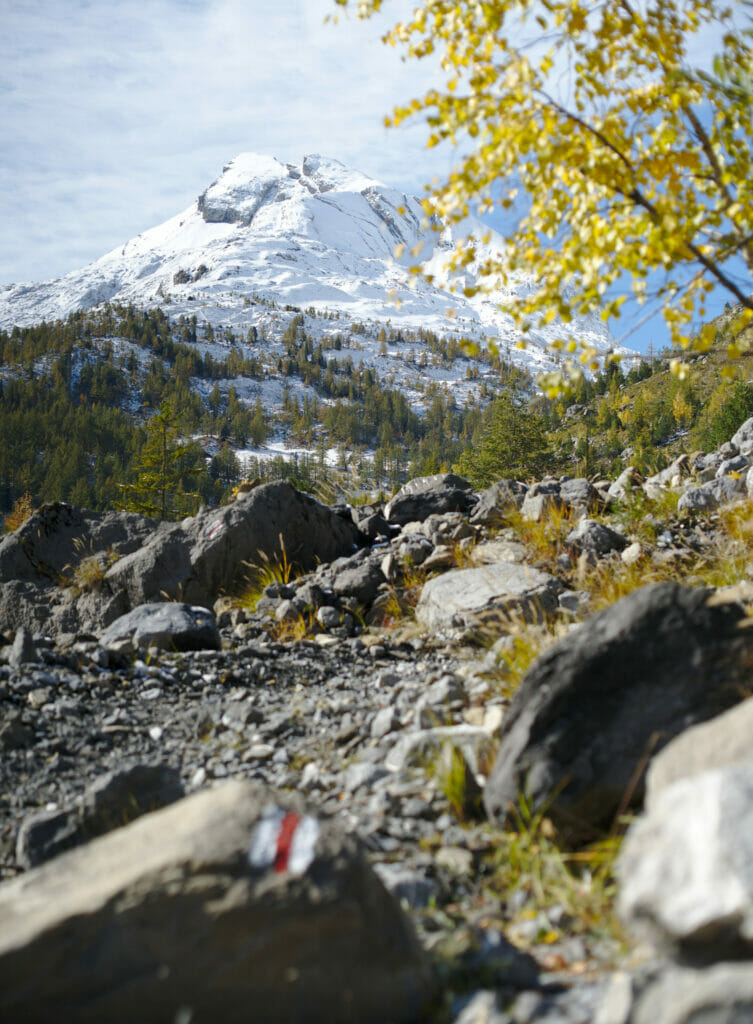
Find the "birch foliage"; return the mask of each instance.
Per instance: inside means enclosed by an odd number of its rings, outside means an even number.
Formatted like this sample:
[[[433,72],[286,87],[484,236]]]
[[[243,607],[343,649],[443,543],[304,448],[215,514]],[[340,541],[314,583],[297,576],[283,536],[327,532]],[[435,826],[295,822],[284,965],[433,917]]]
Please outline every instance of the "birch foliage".
[[[751,66],[750,34],[736,27],[742,11],[705,0],[421,0],[409,20],[395,25],[383,39],[412,59],[439,58],[444,84],[396,108],[386,123],[396,125],[419,114],[427,119],[429,148],[447,140],[457,145],[458,162],[446,180],[428,186],[426,213],[458,225],[470,213],[490,213],[496,206],[523,211],[500,256],[480,260],[480,289],[493,290],[521,270],[534,274],[537,287],[505,308],[521,330],[596,311],[606,320],[617,317],[630,290],[638,301],[660,307],[674,343],[688,345],[692,320],[705,318],[711,289],[722,287],[738,310],[737,337],[753,317],[753,200]],[[457,271],[480,259],[472,239],[453,250],[448,266]],[[381,0],[334,0],[366,19],[387,5]],[[569,348],[574,363],[593,364],[594,353],[562,341],[554,346]],[[718,54],[712,71],[696,71],[705,47]],[[701,346],[713,340],[708,329],[696,340]]]

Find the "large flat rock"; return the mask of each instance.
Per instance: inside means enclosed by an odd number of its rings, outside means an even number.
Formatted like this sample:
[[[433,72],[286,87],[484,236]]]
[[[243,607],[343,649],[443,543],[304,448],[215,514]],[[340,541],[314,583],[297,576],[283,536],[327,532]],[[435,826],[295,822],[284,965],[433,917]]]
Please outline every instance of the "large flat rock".
[[[753,955],[753,760],[673,782],[655,796],[645,814],[632,825],[625,840],[618,863],[620,886],[617,908],[630,930],[657,946],[707,963]]]
[[[691,777],[713,769],[753,760],[753,700],[747,699],[740,704],[704,723],[692,727],[677,737],[653,759],[647,775],[647,804],[651,804],[654,798],[666,787],[679,779]]]
[[[482,567],[451,571],[429,580],[424,586],[416,610],[417,622],[434,630],[471,628],[485,623],[519,617],[529,622],[539,620],[557,610],[557,596],[562,585],[552,576],[523,564],[508,562],[499,562]]]
[[[141,605],[117,619],[101,634],[100,641],[102,646],[123,649],[144,650],[153,647],[163,650],[220,650],[221,640],[213,612],[205,608],[174,602],[164,602]]]

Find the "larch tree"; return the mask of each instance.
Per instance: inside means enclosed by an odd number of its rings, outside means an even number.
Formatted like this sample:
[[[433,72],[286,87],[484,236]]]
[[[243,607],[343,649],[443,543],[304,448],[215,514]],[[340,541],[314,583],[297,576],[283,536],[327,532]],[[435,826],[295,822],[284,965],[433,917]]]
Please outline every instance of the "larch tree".
[[[457,272],[475,262],[481,290],[494,291],[523,271],[533,274],[534,289],[503,307],[521,330],[598,311],[605,320],[617,317],[628,293],[660,307],[674,343],[688,345],[692,320],[705,317],[710,291],[722,287],[736,306],[731,354],[753,316],[753,182],[750,30],[737,27],[743,9],[711,0],[421,0],[408,21],[395,25],[383,39],[412,59],[439,57],[445,84],[397,108],[386,122],[396,125],[415,115],[425,114],[430,148],[448,139],[458,146],[459,161],[446,180],[429,187],[424,209],[440,223],[459,223],[470,213],[490,214],[496,206],[521,213],[498,256],[480,258],[473,238],[458,244],[448,262]],[[593,366],[595,354],[572,341],[554,343],[568,349],[571,374],[582,364]],[[383,0],[334,0],[366,19],[384,7]],[[718,54],[711,71],[697,70],[703,44]],[[553,391],[562,384],[562,373],[547,381]],[[701,333],[700,345],[712,341],[710,330]]]

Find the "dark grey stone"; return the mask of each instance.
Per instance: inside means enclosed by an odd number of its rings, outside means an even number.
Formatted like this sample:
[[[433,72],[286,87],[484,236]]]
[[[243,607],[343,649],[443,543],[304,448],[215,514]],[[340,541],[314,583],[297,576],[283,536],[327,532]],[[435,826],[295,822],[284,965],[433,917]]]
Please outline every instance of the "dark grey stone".
[[[376,540],[380,537],[389,537],[392,532],[390,525],[382,513],[374,513],[356,520],[358,528],[363,535],[368,541],[372,542]]]
[[[398,547],[398,555],[400,559],[414,566],[422,565],[433,552],[434,546],[429,538],[419,535],[408,535],[405,539],[401,541]]]
[[[294,594],[294,600],[297,607],[302,611],[316,609],[323,605],[325,601],[324,593],[321,587],[314,583],[308,582],[297,588]]]
[[[359,566],[347,569],[337,574],[333,584],[333,590],[338,597],[352,597],[362,604],[369,604],[376,596],[379,586],[386,581],[381,568],[377,565],[368,562]]]
[[[155,647],[165,650],[193,650],[220,649],[221,643],[213,613],[205,608],[183,604],[167,602],[160,604],[155,603],[141,605],[112,623],[100,637],[100,644],[105,647],[129,644],[135,650]]]
[[[689,726],[708,719],[740,701],[753,665],[753,635],[740,627],[746,618],[742,605],[713,603],[707,590],[666,583],[641,588],[590,619],[543,654],[532,666],[515,694],[503,724],[499,752],[485,790],[485,804],[490,818],[503,823],[521,794],[525,794],[533,809],[544,809],[575,838],[591,836],[610,827],[620,806],[642,801],[645,768],[651,756]]]
[[[697,488],[691,488],[682,495],[678,503],[678,510],[699,511],[708,511],[746,496],[745,480],[741,477],[737,478],[726,476],[708,481]]]
[[[110,773],[95,782],[72,807],[59,811],[45,811],[32,815],[21,824],[17,841],[16,858],[19,865],[26,869],[34,867],[65,851],[130,822],[145,813],[167,805],[181,798],[184,794],[179,772],[169,766],[139,764],[125,770]]]
[[[34,742],[34,730],[21,720],[17,711],[6,713],[4,720],[0,723],[0,751],[9,751],[29,748]]]
[[[622,535],[604,524],[592,519],[582,519],[578,524],[565,538],[565,543],[579,552],[593,552],[598,555],[605,555],[612,551],[622,551],[628,544],[628,540]]]
[[[569,507],[577,509],[585,509],[592,513],[604,507],[604,502],[600,494],[586,478],[572,478],[561,481],[559,493],[564,503]]]
[[[429,515],[457,511],[465,513],[470,511],[476,503],[476,497],[469,482],[453,474],[437,474],[432,476],[417,478],[406,483],[388,503],[385,509],[385,517],[389,523],[395,523],[401,525],[414,521],[424,521]]]
[[[223,508],[204,510],[185,526],[190,540],[190,559],[196,591],[183,596],[189,600],[208,604],[222,591],[231,592],[233,587],[241,585],[249,565],[262,564],[267,560],[284,559],[300,571],[310,569],[353,551],[359,541],[359,533],[353,522],[334,513],[309,495],[298,491],[285,481],[260,485],[242,498]]]
[[[275,599],[292,599],[295,595],[296,591],[294,586],[282,583],[278,581],[273,581],[264,587],[262,592],[264,596]]]
[[[181,527],[174,525],[156,534],[147,544],[115,563],[108,571],[105,577],[105,584],[113,591],[124,590],[132,608],[151,602],[182,599],[188,596],[191,568],[187,536]]]
[[[720,464],[716,472],[716,477],[719,478],[735,473],[740,473],[750,466],[750,459],[744,455],[737,455],[731,458],[726,459]]]
[[[11,668],[19,668],[23,665],[37,660],[36,650],[31,634],[25,627],[21,626],[17,631],[8,658],[8,662]]]
[[[134,550],[146,541],[159,526],[156,522],[136,514],[121,512],[101,513],[81,510],[62,502],[52,502],[42,506],[17,530],[0,541],[0,584],[11,580],[28,579],[40,583],[59,584],[62,579],[71,575],[74,568],[82,559],[109,549],[111,555],[122,555]]]
[[[474,524],[492,527],[500,527],[506,522],[506,515],[511,510],[518,509],[522,505],[527,489],[526,485],[511,479],[503,479],[494,483],[480,493],[478,501],[469,520]]]

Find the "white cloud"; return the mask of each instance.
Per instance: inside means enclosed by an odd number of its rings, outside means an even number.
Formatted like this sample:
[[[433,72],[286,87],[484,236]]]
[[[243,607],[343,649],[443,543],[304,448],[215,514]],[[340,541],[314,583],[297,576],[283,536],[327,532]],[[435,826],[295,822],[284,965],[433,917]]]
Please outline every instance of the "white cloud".
[[[396,0],[380,23],[343,20],[337,25],[323,23],[335,9],[333,0],[150,0],[148,6],[134,0],[41,0],[32,7],[22,0],[10,0],[4,13],[4,32],[0,40],[0,94],[3,106],[3,146],[0,152],[0,282],[47,278],[75,268],[187,206],[237,152],[256,149],[292,161],[313,150],[336,157],[400,187],[418,191],[425,179],[448,169],[448,159],[424,149],[422,127],[386,131],[381,122],[393,105],[426,89],[430,70],[414,62],[405,65],[379,38],[387,24],[412,7],[410,0]]]

